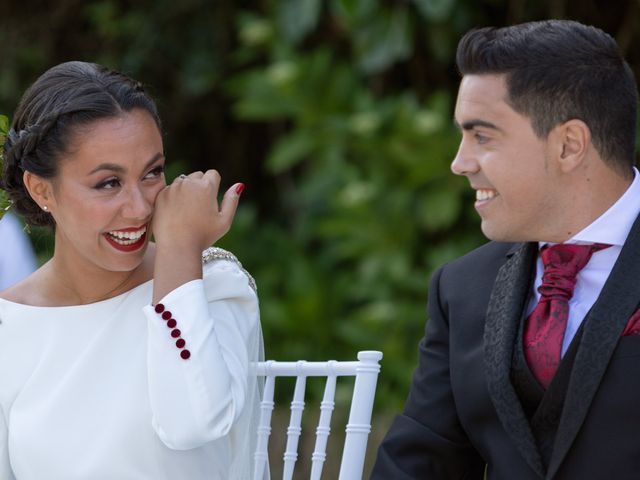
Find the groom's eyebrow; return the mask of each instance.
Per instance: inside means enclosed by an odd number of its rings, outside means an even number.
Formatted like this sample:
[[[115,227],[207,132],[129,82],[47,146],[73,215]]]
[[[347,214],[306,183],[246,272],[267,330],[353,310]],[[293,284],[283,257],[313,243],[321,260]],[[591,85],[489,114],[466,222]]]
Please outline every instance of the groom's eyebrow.
[[[502,130],[496,125],[490,122],[484,120],[478,119],[474,119],[466,121],[460,124],[454,118],[454,124],[458,130],[471,130],[477,127],[481,127],[488,128],[500,131]]]

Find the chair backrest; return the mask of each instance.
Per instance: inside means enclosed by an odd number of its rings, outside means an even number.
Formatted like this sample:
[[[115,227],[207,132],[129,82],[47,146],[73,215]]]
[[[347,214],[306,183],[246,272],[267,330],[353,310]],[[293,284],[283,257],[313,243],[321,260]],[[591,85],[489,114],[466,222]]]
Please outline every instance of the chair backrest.
[[[377,351],[360,351],[357,357],[359,361],[295,362],[280,362],[271,360],[257,363],[257,375],[266,377],[262,401],[255,461],[254,479],[262,479],[268,467],[268,443],[271,430],[271,418],[274,407],[274,396],[275,378],[285,376],[296,377],[293,399],[291,403],[291,413],[284,456],[283,480],[291,480],[298,455],[298,441],[301,434],[301,423],[307,377],[327,377],[322,401],[320,405],[321,412],[316,432],[316,438],[310,475],[310,480],[320,480],[326,456],[326,448],[329,435],[336,388],[336,377],[341,376],[356,376],[355,381],[340,468],[339,480],[361,480],[363,471],[367,442],[371,427],[371,417],[382,353]]]

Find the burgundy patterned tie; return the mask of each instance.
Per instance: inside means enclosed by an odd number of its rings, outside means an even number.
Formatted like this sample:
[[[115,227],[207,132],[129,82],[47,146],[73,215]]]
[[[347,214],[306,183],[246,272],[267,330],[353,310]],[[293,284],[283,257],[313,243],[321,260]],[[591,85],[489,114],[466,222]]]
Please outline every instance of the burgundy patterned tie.
[[[531,371],[543,387],[547,389],[559,365],[562,345],[568,318],[569,308],[568,303],[572,296],[575,288],[577,274],[589,261],[593,253],[610,246],[605,244],[580,245],[572,244],[557,244],[542,249],[540,254],[544,267],[542,283],[537,289],[541,296],[538,303],[527,319],[524,331],[524,354]]]

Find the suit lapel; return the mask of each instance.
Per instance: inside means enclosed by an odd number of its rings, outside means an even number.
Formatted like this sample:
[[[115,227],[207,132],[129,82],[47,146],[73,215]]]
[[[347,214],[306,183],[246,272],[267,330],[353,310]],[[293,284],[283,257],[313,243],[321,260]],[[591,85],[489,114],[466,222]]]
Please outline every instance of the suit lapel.
[[[553,478],[574,440],[587,414],[589,408],[608,365],[610,359],[628,320],[636,309],[640,298],[640,284],[637,280],[640,264],[640,215],[636,220],[598,299],[585,319],[583,336],[580,343],[571,375],[548,472],[548,478]]]
[[[519,323],[529,295],[531,275],[537,253],[537,244],[518,244],[510,251],[508,259],[499,271],[492,292],[487,311],[484,336],[484,347],[485,369],[489,393],[501,423],[528,464],[539,476],[544,477],[544,467],[530,427],[522,407],[510,380],[510,372],[514,346],[517,336]]]

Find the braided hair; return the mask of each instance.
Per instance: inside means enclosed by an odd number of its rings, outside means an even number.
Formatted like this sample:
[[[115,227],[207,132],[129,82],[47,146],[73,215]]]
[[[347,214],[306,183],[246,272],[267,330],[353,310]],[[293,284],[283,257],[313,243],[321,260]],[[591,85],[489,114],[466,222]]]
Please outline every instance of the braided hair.
[[[85,126],[96,120],[118,116],[135,108],[142,108],[151,115],[160,130],[161,124],[154,101],[145,91],[140,83],[121,73],[97,64],[75,61],[60,64],[43,73],[24,94],[14,114],[12,124],[4,143],[4,166],[0,178],[0,187],[7,192],[15,210],[31,225],[55,227],[54,218],[47,212],[43,211],[31,197],[23,182],[23,175],[26,170],[44,179],[52,179],[57,175],[60,158],[68,153],[73,134],[78,126]]]

